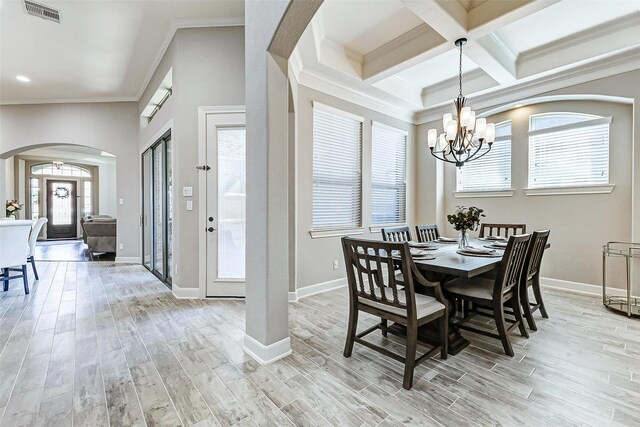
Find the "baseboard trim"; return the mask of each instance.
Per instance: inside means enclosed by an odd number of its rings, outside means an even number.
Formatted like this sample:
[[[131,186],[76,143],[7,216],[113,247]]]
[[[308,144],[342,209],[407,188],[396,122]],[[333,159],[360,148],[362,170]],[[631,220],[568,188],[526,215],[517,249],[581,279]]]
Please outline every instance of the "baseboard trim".
[[[550,278],[544,277],[540,277],[540,285],[546,288],[565,291],[575,293],[602,296],[603,291],[601,285],[596,285]],[[607,290],[609,295],[618,296],[626,295],[626,291],[618,288],[608,287]]]
[[[298,296],[298,292],[296,291],[291,292],[291,290],[288,294],[288,300],[290,303],[293,302],[297,302],[299,298]]]
[[[200,299],[200,288],[183,288],[173,283],[172,286],[172,290],[173,296],[179,299]]]
[[[244,349],[250,356],[263,365],[268,364],[287,356],[292,353],[289,336],[277,342],[266,346],[247,334],[245,334],[244,341]]]
[[[139,257],[120,257],[116,256],[115,259],[115,263],[130,264],[141,264],[141,258]]]
[[[337,289],[343,287],[347,285],[347,281],[346,277],[337,279],[312,285],[300,288],[293,292],[289,292],[289,301],[292,301],[292,294],[295,294],[296,301],[302,298]]]

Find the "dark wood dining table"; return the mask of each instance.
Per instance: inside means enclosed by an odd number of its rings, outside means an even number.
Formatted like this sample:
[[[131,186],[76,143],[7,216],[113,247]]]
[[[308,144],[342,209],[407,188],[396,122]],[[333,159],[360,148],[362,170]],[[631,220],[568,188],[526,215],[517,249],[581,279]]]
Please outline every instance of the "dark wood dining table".
[[[458,243],[441,243],[436,241],[431,243],[438,249],[427,251],[436,257],[432,259],[413,259],[416,266],[429,281],[442,283],[455,278],[472,278],[498,269],[502,261],[502,256],[494,257],[471,256],[458,254]],[[453,321],[455,310],[450,310],[450,320],[449,353],[455,355],[461,351],[470,344],[461,334]],[[419,339],[428,342],[434,342],[435,331],[430,330],[429,324],[419,330]],[[470,238],[469,243],[471,247],[481,248],[492,244],[490,240],[475,238]],[[497,253],[502,255],[505,251],[496,249]],[[455,301],[450,300],[451,307],[454,307]],[[547,243],[547,248],[551,246]]]
[[[486,257],[461,255],[457,253],[458,247],[458,242],[446,243],[435,242],[430,242],[438,249],[426,251],[436,257],[432,259],[414,259],[415,264],[428,281],[444,283],[455,278],[471,278],[498,269],[502,261],[502,256]],[[449,343],[448,344],[449,354],[456,355],[471,343],[463,337],[460,331],[453,322],[455,310],[450,309]],[[436,331],[431,329],[430,325],[426,325],[419,330],[419,339],[426,342],[435,344]],[[491,241],[472,238],[468,241],[471,247],[481,248],[492,243]],[[449,300],[450,307],[455,307],[455,301]],[[503,254],[503,250],[496,250],[497,254]],[[415,290],[420,293],[420,288]]]

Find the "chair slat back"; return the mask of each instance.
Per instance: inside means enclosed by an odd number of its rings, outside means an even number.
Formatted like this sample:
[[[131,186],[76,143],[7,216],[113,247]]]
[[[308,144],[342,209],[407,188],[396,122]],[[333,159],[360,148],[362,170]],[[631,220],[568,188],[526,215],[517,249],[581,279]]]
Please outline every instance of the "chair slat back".
[[[407,316],[415,315],[415,298],[413,293],[412,260],[409,248],[407,243],[384,242],[343,237],[342,242],[350,294],[352,298],[364,298],[382,304],[407,310]],[[406,301],[401,301],[398,296],[398,291],[403,285],[406,296]],[[403,282],[399,283],[396,278],[396,274],[399,270],[403,276]]]
[[[526,233],[526,224],[511,224],[481,223],[479,237],[483,238],[489,236],[502,236],[507,238],[513,235],[518,235]]]
[[[32,221],[24,220],[17,220],[13,221],[0,221],[0,268],[19,266],[26,264],[28,244],[29,235],[31,230]]]
[[[523,274],[526,281],[532,279],[535,275],[539,274],[543,255],[545,250],[550,232],[549,230],[542,230],[540,231],[534,231],[532,235],[527,254]]]
[[[412,240],[410,230],[408,226],[400,226],[402,227],[385,228],[381,229],[382,236],[384,241],[393,242],[404,242]]]
[[[504,253],[501,265],[498,271],[493,293],[494,299],[496,299],[513,289],[520,281],[526,258],[529,243],[531,236],[528,234],[510,236]]]
[[[437,225],[433,224],[434,225],[420,225],[415,227],[418,241],[422,243],[430,242],[435,240],[439,238],[439,233]]]

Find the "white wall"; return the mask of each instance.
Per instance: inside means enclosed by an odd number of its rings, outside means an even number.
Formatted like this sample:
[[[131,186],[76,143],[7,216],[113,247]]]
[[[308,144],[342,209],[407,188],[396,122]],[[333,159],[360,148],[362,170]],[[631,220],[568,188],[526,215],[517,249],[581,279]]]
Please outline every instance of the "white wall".
[[[196,167],[198,163],[198,106],[244,105],[244,27],[215,27],[210,28],[184,29],[178,30],[138,104],[138,117],[170,68],[173,68],[173,93],[161,109],[147,126],[139,126],[138,141],[139,149],[147,148],[172,122],[172,131],[174,178],[173,198],[174,202],[174,264],[173,285],[182,288],[197,288],[199,271],[198,250],[199,221],[198,178]],[[182,195],[182,189],[185,185],[193,188],[193,211],[185,211],[186,199]],[[140,151],[135,155],[140,162]],[[179,266],[177,275],[175,271],[175,265]]]
[[[140,259],[140,232],[137,206],[140,199],[138,137],[138,126],[137,103],[131,102],[112,102],[106,103],[56,104],[30,105],[0,105],[0,158],[5,158],[22,151],[27,147],[34,148],[41,146],[66,144],[83,145],[112,153],[117,156],[115,190],[118,198],[122,198],[125,204],[117,206],[117,223],[118,242],[123,245],[123,249],[118,248],[117,255],[120,259]]]
[[[339,281],[345,277],[343,255],[339,237],[311,238],[309,232],[312,228],[312,155],[313,113],[312,102],[317,101],[324,104],[360,116],[364,117],[363,132],[362,167],[363,192],[362,223],[364,234],[357,237],[370,238],[381,238],[380,232],[370,233],[371,219],[371,209],[370,205],[371,195],[371,124],[375,121],[407,131],[407,224],[411,226],[415,224],[415,213],[414,204],[416,187],[415,182],[415,150],[414,125],[402,121],[301,85],[297,87],[296,117],[296,223],[297,289],[332,281]],[[338,261],[339,266],[337,270],[332,269],[334,260]]]
[[[117,217],[117,206],[118,201],[116,183],[117,182],[116,163],[107,164],[98,165],[98,184],[99,182],[98,200],[99,208],[96,214],[107,215]]]

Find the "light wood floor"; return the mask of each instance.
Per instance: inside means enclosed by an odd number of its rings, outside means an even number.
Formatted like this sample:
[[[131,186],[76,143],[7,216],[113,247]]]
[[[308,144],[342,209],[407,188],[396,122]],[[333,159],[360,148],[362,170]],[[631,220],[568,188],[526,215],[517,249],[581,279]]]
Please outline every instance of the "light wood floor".
[[[344,359],[341,354],[346,325],[346,293],[344,289],[309,297],[289,306],[293,354],[269,366],[259,366],[242,351],[244,307],[243,301],[175,300],[167,288],[141,266],[123,266],[105,262],[83,263],[40,263],[41,281],[32,285],[32,294],[25,296],[18,281],[13,282],[8,293],[0,292],[0,417],[2,426],[43,425],[47,426],[212,425],[264,426],[435,425],[640,425],[640,323],[605,311],[596,297],[546,292],[551,320],[538,320],[539,329],[528,341],[514,336],[516,358],[504,357],[498,342],[468,333],[474,345],[443,363],[436,358],[417,368],[414,390],[401,389],[402,366],[356,345],[352,359]],[[374,339],[394,348],[397,344],[375,335]],[[373,319],[368,318],[360,326],[372,325]]]
[[[103,254],[95,254],[92,260],[87,247],[81,239],[76,240],[60,240],[38,241],[36,245],[35,254],[35,260],[44,261],[114,261],[115,253]]]

